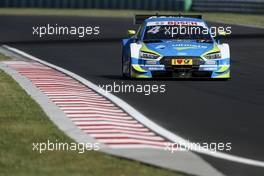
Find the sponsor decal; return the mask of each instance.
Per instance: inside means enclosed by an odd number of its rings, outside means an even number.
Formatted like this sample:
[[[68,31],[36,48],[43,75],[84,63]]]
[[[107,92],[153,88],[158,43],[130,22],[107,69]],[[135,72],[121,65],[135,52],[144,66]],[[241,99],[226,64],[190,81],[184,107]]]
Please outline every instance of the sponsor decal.
[[[204,27],[206,26],[204,22],[188,21],[157,21],[155,22],[149,22],[148,21],[147,26],[155,26],[159,25],[160,26],[164,25],[175,26],[179,26],[183,25],[188,26],[200,26]]]
[[[163,45],[158,45],[158,46],[154,48],[158,49],[164,49],[166,47]]]
[[[189,47],[202,48],[207,48],[207,46],[200,45],[186,44],[174,44],[171,46],[176,47]]]
[[[171,64],[174,65],[192,65],[193,63],[192,64],[192,59],[172,59]]]
[[[188,54],[184,52],[178,52],[178,55],[184,56]]]
[[[186,44],[173,44],[175,45],[171,45],[175,48],[173,49],[180,50],[195,49],[206,49],[207,47],[202,45],[198,45]]]
[[[216,61],[214,60],[208,60],[207,59],[206,64],[213,65],[217,64],[216,63]]]

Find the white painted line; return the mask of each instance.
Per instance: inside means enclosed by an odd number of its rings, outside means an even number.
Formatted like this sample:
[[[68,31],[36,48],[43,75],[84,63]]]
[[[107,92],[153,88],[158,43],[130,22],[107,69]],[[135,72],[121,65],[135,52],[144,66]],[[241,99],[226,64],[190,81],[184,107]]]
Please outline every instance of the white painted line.
[[[100,130],[111,129],[115,129],[126,130],[138,132],[149,132],[150,130],[146,128],[132,128],[128,127],[116,126],[79,126],[80,129],[85,130],[96,130],[96,129]]]
[[[61,106],[60,110],[61,109],[66,111],[69,110],[97,110],[101,112],[117,112],[115,113],[122,112],[123,114],[123,111],[118,109],[111,109],[97,108],[91,107],[89,108],[85,106],[86,107],[77,106],[71,107],[73,106]]]
[[[90,123],[84,122],[73,122],[78,126],[115,126],[130,127],[138,128],[145,127],[141,124],[131,124],[125,123],[115,122],[111,122],[101,121],[103,122],[98,121],[96,122],[88,122]]]
[[[80,104],[57,104],[57,106],[67,108],[72,108],[76,107],[77,108],[102,108],[106,110],[106,111],[109,110],[118,110],[118,107],[114,106],[100,106],[96,105]]]
[[[84,98],[80,97],[76,98],[68,98],[64,97],[62,98],[53,98],[54,101],[67,101],[65,102],[72,101],[79,101],[77,100],[86,101],[94,100],[90,102],[101,102],[105,104],[109,104],[110,103],[107,99],[103,98],[99,97],[101,98],[95,98],[88,96]],[[106,102],[108,103],[105,103]]]
[[[139,123],[135,120],[126,120],[122,119],[121,121],[121,119],[105,118],[72,118],[70,119],[74,122],[78,122],[77,121],[81,122],[81,121],[90,123],[92,121],[97,121],[112,122],[121,122],[130,124],[134,124]]]
[[[99,103],[94,103],[91,101],[92,102],[84,101],[74,101],[70,102],[62,101],[55,101],[57,100],[53,101],[54,102],[57,104],[85,104],[89,105],[87,104],[91,105],[95,105],[103,107],[105,106],[108,107],[113,107],[114,105],[106,103],[103,104]]]
[[[111,118],[115,118],[117,119],[122,118],[122,119],[126,118],[126,117],[130,119],[130,117],[128,116],[123,116],[121,117],[113,115],[98,114],[67,114],[68,117],[75,118],[80,118],[84,117],[82,118],[87,117],[104,117],[109,118],[107,117]]]
[[[78,113],[78,114],[97,113],[101,113],[106,114],[106,113],[110,115],[125,116],[127,116],[127,113],[121,112],[123,111],[119,112],[121,111],[117,112],[103,112],[106,110],[101,110],[103,111],[99,110],[100,111],[96,110],[92,109],[88,110],[90,109],[82,110],[78,109],[72,110],[73,109],[68,109],[63,112],[67,113],[71,114],[70,113],[74,114]]]
[[[63,94],[57,94],[47,93],[46,95],[51,99],[78,99],[76,98],[84,99],[88,98],[100,100],[106,99],[103,97],[101,97],[97,96],[97,97],[93,95],[81,95],[67,94],[61,95]]]
[[[49,95],[63,95],[61,96],[66,95],[77,95],[75,96],[81,95],[92,96],[96,96],[95,94],[87,91],[84,91],[81,93],[77,91],[69,91],[69,90],[58,93],[57,91],[49,90],[44,92],[46,93],[44,94]],[[99,96],[98,94],[97,96]]]
[[[147,140],[139,139],[128,139],[130,138],[124,139],[118,139],[114,138],[116,139],[96,139],[100,142],[107,144],[109,143],[110,144],[128,143],[134,143],[149,144],[158,145],[162,147],[165,147],[166,146],[168,142],[156,141]]]
[[[127,148],[127,149],[134,148],[132,149],[137,148],[148,148],[159,149],[163,149],[163,146],[148,145],[144,144],[129,144],[121,143],[123,144],[118,145],[120,144],[108,144],[108,146],[112,147],[110,148],[120,149]]]
[[[104,96],[110,100],[121,108],[126,112],[143,124],[150,129],[165,137],[171,141],[175,143],[185,144],[184,146],[188,147],[188,145],[190,145],[194,146],[191,142],[167,130],[155,123],[139,112],[127,103],[111,93],[105,94],[98,86],[87,80],[74,73],[62,68],[42,60],[35,57],[15,48],[5,45],[3,47],[13,52],[22,56],[38,62],[64,73],[68,75],[97,92],[98,93]],[[261,161],[247,158],[233,155],[221,152],[212,152],[206,149],[202,150],[191,150],[202,154],[203,154],[235,162],[255,166],[264,167],[264,161]],[[195,148],[200,148],[200,146],[195,146],[197,147],[192,147]],[[107,142],[111,143],[111,141],[104,141]],[[87,129],[90,127],[86,128]],[[97,127],[92,127],[95,128]]]
[[[143,136],[139,135],[127,134],[111,133],[109,134],[89,134],[93,137],[97,138],[97,139],[101,137],[102,138],[106,138],[104,139],[111,138],[120,138],[122,137],[136,139],[146,139],[156,141],[164,141],[164,138],[162,138],[158,136]]]
[[[99,100],[99,99],[101,100],[105,100],[107,99],[103,97],[95,94],[96,93],[91,94],[93,93],[80,93],[80,92],[77,94],[71,93],[73,92],[69,93],[71,92],[67,93],[56,93],[48,92],[48,94],[46,90],[46,94],[50,96],[51,97],[57,98],[61,98],[64,99],[69,97],[70,98],[92,98],[96,99],[95,98]]]
[[[85,132],[91,134],[108,134],[115,133],[130,134],[137,134],[143,136],[155,136],[156,134],[152,132],[139,132],[126,130],[110,129],[104,129],[100,130],[102,129],[97,130],[93,129],[95,130],[82,130]]]
[[[109,120],[111,119],[112,121],[117,120],[125,120],[130,121],[134,120],[133,118],[128,116],[120,117],[114,117],[104,116],[106,115],[102,116],[98,116],[97,114],[93,114],[93,115],[83,117],[70,117],[72,121],[75,121],[77,119],[109,119]],[[137,120],[136,122],[138,122]],[[128,121],[127,123],[129,123]]]

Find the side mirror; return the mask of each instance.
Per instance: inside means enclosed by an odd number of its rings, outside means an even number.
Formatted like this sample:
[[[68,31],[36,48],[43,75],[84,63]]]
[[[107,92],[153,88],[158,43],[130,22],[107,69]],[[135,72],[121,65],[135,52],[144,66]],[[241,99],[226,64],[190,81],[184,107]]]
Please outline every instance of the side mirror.
[[[229,35],[230,35],[230,34],[224,31],[218,31],[217,36],[214,37],[218,44],[219,42],[220,44],[220,39],[225,37]]]
[[[223,31],[219,31],[218,34],[218,36],[225,36],[229,35],[227,32]]]
[[[128,30],[128,35],[131,36],[135,35],[136,33],[136,31],[134,30]]]

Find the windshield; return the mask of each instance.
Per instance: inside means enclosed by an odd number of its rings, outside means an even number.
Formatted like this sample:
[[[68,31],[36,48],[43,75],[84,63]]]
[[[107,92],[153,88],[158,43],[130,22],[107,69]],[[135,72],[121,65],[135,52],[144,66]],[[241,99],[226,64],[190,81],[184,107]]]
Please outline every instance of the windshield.
[[[155,25],[153,26],[146,26],[146,30],[145,31],[143,40],[147,41],[150,40],[173,40],[171,39],[180,40],[203,40],[208,42],[212,42],[212,39],[209,33],[208,29],[201,26],[192,26],[178,25],[174,26],[168,25]]]

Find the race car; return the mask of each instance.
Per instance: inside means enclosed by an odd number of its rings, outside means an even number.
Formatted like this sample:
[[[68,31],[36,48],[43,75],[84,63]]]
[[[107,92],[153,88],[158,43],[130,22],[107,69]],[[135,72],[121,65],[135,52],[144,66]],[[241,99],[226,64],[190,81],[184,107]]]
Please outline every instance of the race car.
[[[226,79],[230,78],[230,56],[229,45],[226,43],[220,43],[219,39],[214,38],[211,33],[208,26],[200,15],[135,15],[135,24],[140,24],[138,31],[132,30],[128,30],[130,37],[122,40],[122,72],[123,76],[131,78],[149,78],[162,77],[185,78],[202,78],[200,77]],[[225,35],[226,31],[222,31],[218,35]],[[195,33],[190,31],[196,29]]]

